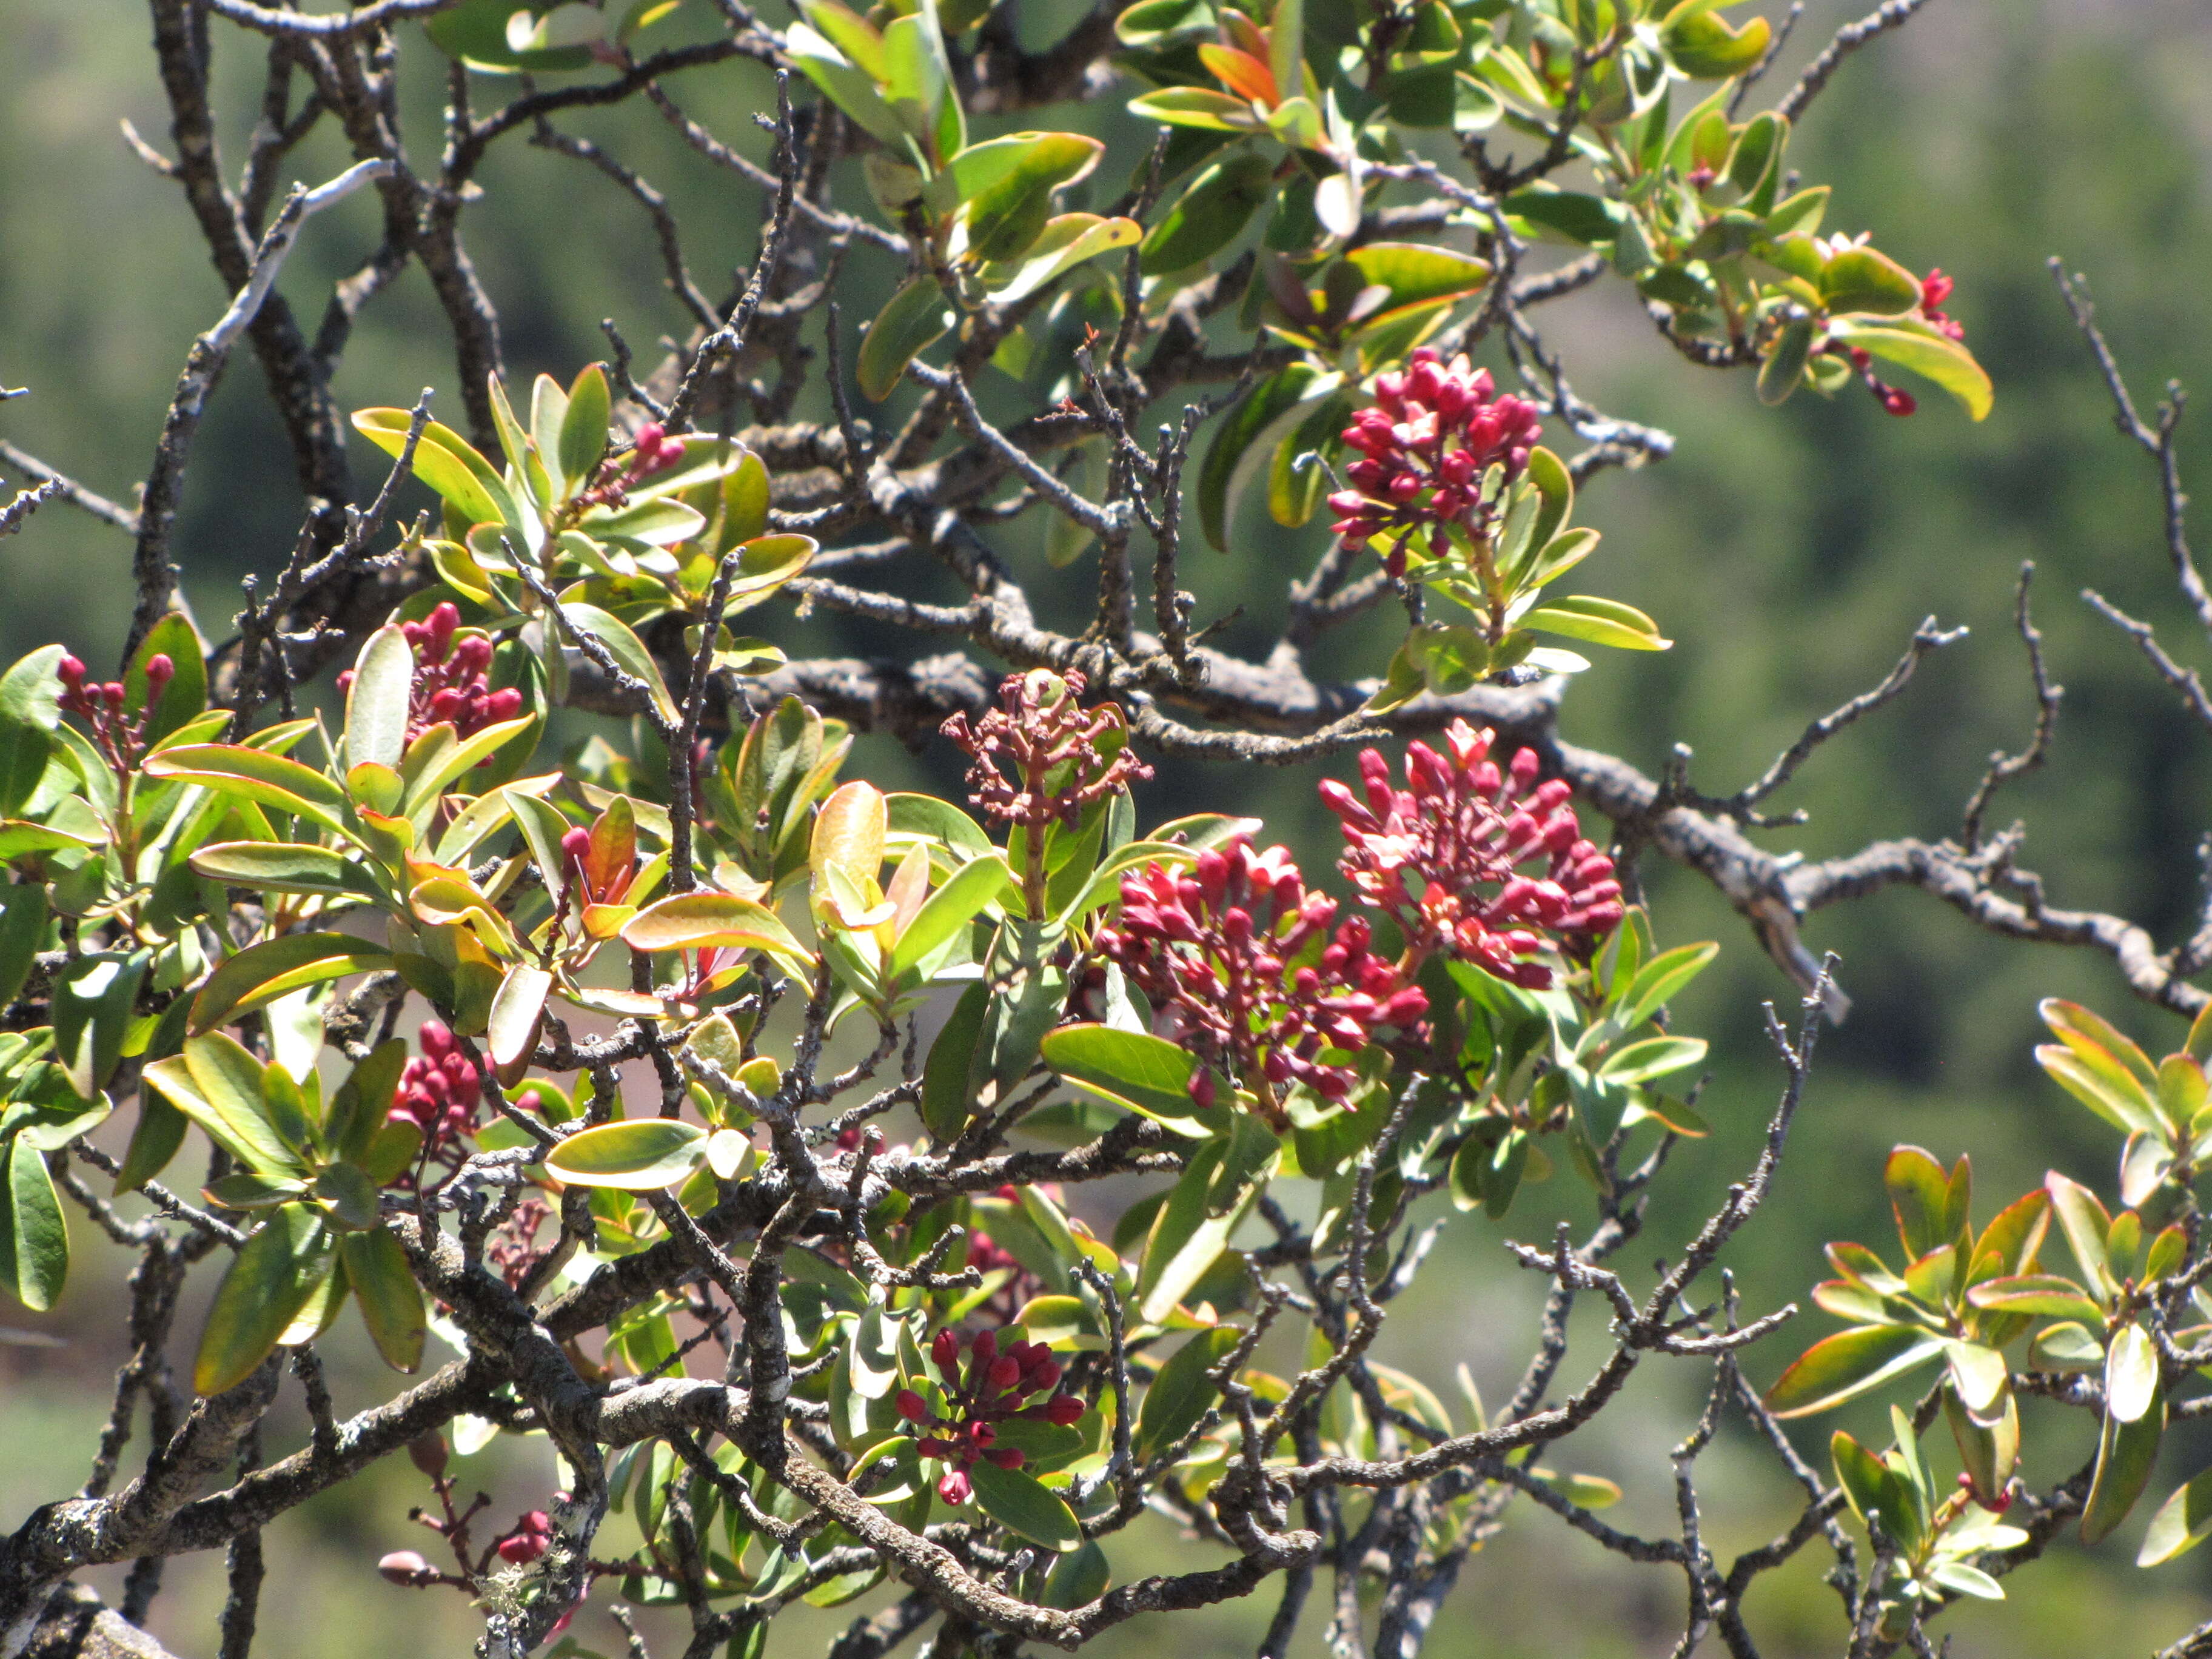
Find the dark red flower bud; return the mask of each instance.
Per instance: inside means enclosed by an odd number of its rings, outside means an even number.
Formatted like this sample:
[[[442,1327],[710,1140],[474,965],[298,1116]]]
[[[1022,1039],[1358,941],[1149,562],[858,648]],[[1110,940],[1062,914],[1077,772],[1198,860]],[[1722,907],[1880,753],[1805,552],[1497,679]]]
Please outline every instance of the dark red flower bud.
[[[1025,1461],[1024,1454],[1018,1449],[1008,1448],[990,1449],[982,1454],[987,1460],[1002,1469],[1015,1470],[1022,1468]]]
[[[549,1547],[549,1540],[541,1534],[527,1532],[518,1532],[497,1541],[496,1552],[502,1559],[513,1565],[527,1565],[543,1558]]]
[[[157,700],[175,674],[175,664],[167,653],[155,653],[148,659],[144,670],[149,689],[149,701]]]
[[[1071,1426],[1085,1414],[1087,1408],[1080,1398],[1070,1395],[1057,1395],[1047,1402],[1043,1409],[1047,1421],[1059,1426]]]
[[[900,1416],[907,1421],[919,1423],[928,1420],[930,1413],[926,1401],[919,1393],[910,1389],[901,1389],[896,1395],[896,1407]]]

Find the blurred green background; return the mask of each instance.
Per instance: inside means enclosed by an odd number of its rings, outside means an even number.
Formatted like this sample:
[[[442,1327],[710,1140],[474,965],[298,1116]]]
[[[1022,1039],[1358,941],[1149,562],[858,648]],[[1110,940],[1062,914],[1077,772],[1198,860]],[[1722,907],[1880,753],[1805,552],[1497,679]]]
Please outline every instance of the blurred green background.
[[[1582,512],[1606,531],[1597,586],[1650,609],[1679,643],[1662,658],[1601,659],[1570,695],[1565,733],[1655,769],[1674,742],[1695,746],[1697,782],[1723,793],[1753,775],[1812,717],[1880,678],[1923,615],[1972,627],[1893,707],[1827,747],[1776,805],[1807,807],[1810,823],[1769,840],[1823,857],[1887,834],[1946,835],[1993,749],[2022,744],[2033,712],[2008,611],[2020,562],[2037,562],[2037,615],[2067,702],[2050,769],[2002,799],[1995,823],[2021,815],[2053,902],[2119,909],[2173,943],[2198,904],[2197,842],[2212,819],[2212,750],[2128,644],[2079,602],[2085,584],[2156,623],[2185,662],[2203,659],[2172,587],[2148,464],[2112,434],[2106,396],[2043,269],[2051,254],[2088,273],[2113,345],[2147,404],[2168,376],[2212,388],[2212,14],[2197,0],[1946,0],[1854,60],[1811,110],[1791,160],[1837,190],[1826,224],[1960,279],[1954,312],[1998,385],[1996,413],[1975,427],[1933,392],[1913,420],[1889,419],[1863,395],[1759,408],[1747,379],[1699,372],[1670,353],[1623,294],[1605,287],[1545,313],[1584,395],[1679,434],[1674,459],[1589,489]],[[15,0],[0,8],[0,381],[33,392],[0,408],[0,434],[120,500],[142,474],[187,343],[225,303],[177,194],[118,141],[118,118],[167,138],[140,7]],[[2116,1146],[2032,1065],[2039,996],[2077,995],[2170,1048],[2180,1023],[2134,1004],[2101,958],[2002,944],[1917,892],[1894,892],[1812,919],[1808,943],[1839,952],[1856,1012],[1826,1038],[1776,1197],[1733,1253],[1749,1312],[1803,1298],[1829,1237],[1892,1243],[1878,1184],[1881,1154],[1900,1139],[1975,1159],[1985,1214],[2054,1167],[2109,1187]],[[682,318],[659,286],[656,248],[633,203],[574,163],[515,141],[494,155],[466,221],[471,252],[500,308],[513,377],[600,356],[599,318],[614,316],[647,363]],[[374,1557],[424,1541],[404,1518],[422,1483],[397,1459],[272,1532],[263,1653],[464,1653],[477,1626],[460,1598],[382,1585]],[[1680,1579],[1620,1565],[1520,1510],[1468,1570],[1430,1643],[1437,1659],[1663,1654],[1680,1629]],[[1731,912],[1699,881],[1647,865],[1662,942],[1719,938],[1725,952],[1678,1013],[1716,1043],[1708,1140],[1681,1149],[1649,1251],[1674,1249],[1746,1165],[1778,1082],[1759,1008],[1795,998]],[[2212,1553],[2144,1575],[2129,1565],[2150,1504],[2102,1550],[2060,1547],[1995,1606],[1951,1618],[1960,1656],[2143,1653],[2212,1613]],[[79,1483],[119,1353],[113,1316],[121,1267],[88,1242],[67,1302],[38,1325],[60,1346],[0,1343],[0,1526]],[[176,545],[203,627],[221,638],[243,573],[277,567],[297,525],[297,491],[253,362],[241,353],[216,398],[192,465]],[[1538,1288],[1507,1267],[1491,1222],[1462,1218],[1384,1340],[1391,1358],[1442,1385],[1463,1359],[1495,1399],[1524,1358]],[[113,658],[127,609],[125,538],[58,505],[0,548],[0,647],[9,657],[58,637],[98,665]],[[668,191],[684,220],[691,268],[711,295],[751,252],[762,207],[639,108],[576,121]],[[1553,1461],[1620,1480],[1631,1524],[1670,1528],[1665,1449],[1684,1432],[1704,1379],[1686,1370],[1639,1378],[1627,1401]],[[337,380],[345,404],[406,404],[427,384],[457,418],[450,347],[419,270],[366,312]],[[1151,787],[1152,816],[1215,806],[1261,813],[1316,867],[1330,856],[1311,772],[1176,767]],[[1257,650],[1273,638],[1285,549],[1318,543],[1246,520],[1231,556],[1189,561],[1202,622],[1246,606],[1224,642]],[[1790,1497],[1754,1449],[1727,1437],[1703,1468],[1710,1538],[1723,1559],[1788,1522]],[[1835,1604],[1808,1553],[1750,1604],[1770,1656],[1839,1651]],[[1267,1594],[1194,1617],[1125,1626],[1094,1650],[1248,1653],[1273,1600]],[[312,320],[331,282],[368,250],[374,212],[365,196],[314,223],[283,283]],[[184,1656],[212,1652],[220,1562],[173,1562],[154,1626]],[[690,75],[679,94],[697,117],[744,143],[766,82],[744,64]],[[537,1442],[484,1453],[467,1468],[506,1515],[543,1501],[550,1462]],[[228,155],[240,155],[258,74],[240,37],[216,27]],[[957,778],[944,745],[916,757],[869,738],[853,768],[889,787]],[[2047,1484],[2086,1452],[2082,1425],[2030,1413],[2028,1474]],[[411,142],[434,155],[441,87],[434,56],[412,40]],[[912,647],[785,613],[776,624],[793,652]],[[349,1334],[337,1343],[341,1410],[370,1405],[390,1380]],[[1526,1194],[1509,1228],[1528,1238],[1586,1207],[1567,1179]],[[1183,1561],[1174,1533],[1148,1522],[1116,1555],[1117,1577]],[[1859,7],[1816,0],[1782,59],[1791,72]],[[852,1613],[805,1613],[773,1634],[775,1655],[813,1652]],[[2172,1435],[2154,1498],[2212,1457],[2212,1434]],[[1373,672],[1389,641],[1383,621],[1333,646],[1333,669]],[[1103,179],[1128,165],[1135,139],[1109,105],[1066,113],[1065,124],[1121,133]],[[1815,1312],[1749,1360],[1761,1382],[1829,1322]],[[846,313],[868,315],[894,272],[856,256]],[[326,131],[295,154],[292,175],[316,181],[347,160]],[[1030,0],[1024,34],[1047,40],[1074,14]],[[586,1645],[618,1651],[620,1633],[597,1607],[576,1628]],[[1040,571],[1026,520],[1005,545]],[[2205,443],[2184,428],[2192,475]],[[681,1639],[648,1620],[661,1654]]]

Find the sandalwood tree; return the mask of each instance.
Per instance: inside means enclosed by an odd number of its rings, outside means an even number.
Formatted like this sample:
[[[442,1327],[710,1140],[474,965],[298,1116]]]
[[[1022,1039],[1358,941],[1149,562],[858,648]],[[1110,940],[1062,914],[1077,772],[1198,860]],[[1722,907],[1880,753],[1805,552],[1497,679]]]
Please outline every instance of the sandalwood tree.
[[[2167,1427],[2212,1411],[2212,1251],[2192,1190],[2212,1134],[2211,921],[2167,949],[2126,917],[2069,908],[1990,817],[2005,786],[2044,762],[2060,704],[2020,584],[2035,726],[1970,793],[1957,833],[1812,861],[1752,836],[1797,769],[1957,635],[1925,623],[1890,674],[1726,796],[1566,741],[1561,709],[1595,655],[1668,649],[1664,622],[1613,592],[1576,493],[1669,454],[1674,438],[1579,397],[1550,301],[1610,288],[1683,362],[1887,418],[1981,419],[1993,398],[1944,276],[1893,260],[1790,165],[1790,137],[1844,59],[1917,9],[1895,0],[1838,33],[1767,106],[1789,29],[1699,0],[1141,0],[1023,24],[1020,0],[800,0],[788,18],[732,0],[389,0],[324,14],[250,0],[149,0],[168,140],[131,139],[182,198],[233,302],[187,351],[135,506],[108,501],[15,445],[0,537],[70,503],[134,540],[132,617],[112,671],[51,644],[0,675],[0,1293],[33,1311],[108,1297],[131,1345],[84,1477],[0,1537],[0,1656],[156,1652],[143,1626],[173,1557],[223,1552],[229,1595],[209,1650],[245,1659],[289,1512],[388,1457],[420,1471],[420,1547],[383,1555],[393,1631],[429,1595],[468,1598],[488,1656],[592,1652],[591,1606],[696,1656],[762,1654],[787,1608],[852,1606],[837,1659],[1077,1649],[1107,1629],[1248,1597],[1263,1659],[1319,1631],[1336,1654],[1410,1659],[1498,1528],[1559,1528],[1677,1584],[1680,1653],[1761,1651],[1753,1587],[1809,1551],[1827,1566],[1838,1654],[1920,1653],[2049,1548],[2132,1524],[2152,1566],[2212,1534],[2212,1474],[2153,1479]],[[2113,1130],[2117,1160],[1974,1208],[1968,1163],[1900,1146],[1883,1168],[1900,1251],[1839,1242],[1811,1298],[1840,1330],[1737,1296],[1729,1256],[1817,1097],[1814,1038],[1850,1005],[1800,922],[1886,887],[1915,888],[1993,933],[2107,955],[2140,1000],[2197,1022],[2161,1060],[2089,1008],[2052,1000],[2043,1067]],[[519,135],[628,193],[685,332],[650,369],[610,325],[606,362],[510,381],[495,301],[464,239],[486,154]],[[1779,1094],[1756,1164],[1735,1177],[1688,1158],[1706,1048],[1668,1010],[1724,945],[1676,936],[1638,880],[1655,858],[1710,879],[1803,999],[1768,1020]],[[1480,1258],[1547,1287],[1522,1378],[1504,1398],[1386,1364],[1377,1340],[1443,1236],[1548,1177],[1580,1185],[1583,1223]],[[308,507],[223,626],[185,604],[171,538],[209,395],[241,349],[259,362]],[[702,287],[662,189],[570,122],[629,104],[651,110],[761,215],[752,258],[725,295]],[[1646,1365],[1693,1376],[1705,1404],[1651,1460],[1679,1524],[1648,1537],[1614,1526],[1575,1442]],[[331,390],[357,314],[418,263],[452,331],[451,387],[351,410]],[[1724,1428],[1779,1462],[1800,1503],[1778,1536],[1731,1557],[1705,1541],[1698,1465]],[[2128,440],[2154,461],[2176,580],[2209,630],[2174,449],[2179,402],[2141,416],[2075,282],[2056,274]],[[1304,872],[1238,804],[1236,766],[1309,766],[1341,856]],[[311,320],[276,279],[319,210],[370,191],[381,234]],[[1180,568],[1224,556],[1284,603],[1272,650],[1226,652]],[[559,1477],[516,1515],[470,1498],[466,1460],[503,1436],[547,1444]],[[966,784],[940,799],[851,775],[859,732],[960,753]],[[317,1345],[357,1321],[391,1372],[382,1402],[341,1417]],[[2053,1400],[2097,1425],[2094,1458],[2051,1474],[2022,1443],[2021,1398]],[[216,63],[266,60],[244,161],[222,155]],[[792,607],[912,644],[864,659],[796,652]],[[1792,1423],[1872,1392],[1894,1402],[1887,1439],[1807,1437]],[[1346,678],[1316,668],[1333,629],[1383,616],[1395,646]],[[2212,703],[2148,627],[2091,597],[2206,726]],[[296,147],[335,126],[356,161],[325,183],[287,186]],[[1147,789],[1160,763],[1225,763],[1164,814]],[[735,87],[759,131],[713,131],[685,100]],[[1644,1231],[1661,1185],[1690,1188],[1701,1228]],[[1138,1562],[1136,1523],[1185,1539],[1176,1571]],[[136,1256],[125,1285],[93,1282],[91,1232]],[[268,1413],[295,1389],[309,1430],[289,1444]],[[115,1607],[75,1576],[131,1562]],[[441,131],[410,116],[419,87],[443,88]]]

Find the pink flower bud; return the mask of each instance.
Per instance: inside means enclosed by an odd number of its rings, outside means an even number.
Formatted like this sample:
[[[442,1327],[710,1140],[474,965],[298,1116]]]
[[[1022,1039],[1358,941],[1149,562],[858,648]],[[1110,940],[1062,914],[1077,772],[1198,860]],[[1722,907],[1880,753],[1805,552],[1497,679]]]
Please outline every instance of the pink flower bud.
[[[402,1550],[386,1553],[378,1562],[378,1572],[387,1581],[402,1585],[414,1583],[421,1577],[432,1571],[429,1563],[417,1551]]]
[[[144,670],[149,689],[149,701],[158,699],[175,674],[175,664],[167,653],[155,653],[148,659]]]

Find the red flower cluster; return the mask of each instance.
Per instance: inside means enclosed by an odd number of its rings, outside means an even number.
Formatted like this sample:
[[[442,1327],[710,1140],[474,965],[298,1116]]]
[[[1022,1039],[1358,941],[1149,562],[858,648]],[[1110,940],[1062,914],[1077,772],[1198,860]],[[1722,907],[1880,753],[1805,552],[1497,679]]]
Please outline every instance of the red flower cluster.
[[[460,617],[458,608],[449,601],[440,603],[422,622],[402,623],[402,633],[416,655],[407,731],[409,743],[434,725],[451,723],[460,738],[466,738],[489,726],[516,717],[523,708],[522,693],[513,688],[492,691],[485,677],[494,652],[490,638],[477,632],[456,641]],[[342,694],[349,688],[354,676],[350,670],[339,674],[337,684]]]
[[[1340,515],[1334,527],[1345,546],[1358,549],[1378,535],[1396,532],[1399,537],[1386,562],[1393,577],[1403,574],[1407,543],[1425,529],[1432,550],[1441,556],[1449,545],[1449,526],[1458,524],[1479,537],[1485,530],[1484,473],[1499,465],[1507,482],[1521,474],[1540,429],[1534,406],[1510,393],[1498,397],[1488,370],[1472,371],[1463,355],[1444,367],[1433,348],[1416,349],[1404,374],[1382,374],[1375,382],[1376,402],[1341,433],[1344,442],[1364,456],[1346,469],[1352,489],[1331,495],[1328,505]]]
[[[474,1130],[481,1094],[480,1075],[465,1054],[460,1052],[448,1028],[437,1020],[425,1020],[417,1032],[422,1056],[409,1061],[402,1072],[399,1086],[387,1121],[411,1124],[422,1133],[427,1146],[434,1155],[442,1144]]]
[[[1340,817],[1349,848],[1339,864],[1364,902],[1391,915],[1405,931],[1409,948],[1421,955],[1440,949],[1516,985],[1540,989],[1551,984],[1551,969],[1531,957],[1547,945],[1601,934],[1618,923],[1625,910],[1611,858],[1582,836],[1564,780],[1536,784],[1537,757],[1532,749],[1520,749],[1504,775],[1487,757],[1495,734],[1456,720],[1444,733],[1445,756],[1417,741],[1407,746],[1405,789],[1394,788],[1387,760],[1371,748],[1359,757],[1365,803],[1334,779],[1319,785],[1323,802]],[[1540,876],[1524,873],[1517,867],[1539,858],[1547,860]]]
[[[1121,968],[1153,1003],[1156,1030],[1206,1060],[1188,1085],[1194,1104],[1206,1109],[1216,1098],[1210,1066],[1221,1066],[1257,1097],[1261,1115],[1279,1129],[1285,1121],[1279,1092],[1292,1082],[1304,1082],[1328,1101],[1344,1098],[1357,1077],[1343,1055],[1414,1029],[1426,1011],[1426,999],[1391,963],[1371,953],[1369,924],[1356,916],[1334,926],[1337,901],[1308,890],[1283,847],[1258,853],[1240,836],[1221,848],[1202,851],[1189,871],[1152,864],[1124,882],[1119,922],[1097,933],[1097,950]]]
[[[1109,702],[1086,711],[1078,702],[1087,683],[1079,670],[1060,675],[1042,670],[1008,676],[1000,685],[1000,708],[986,713],[972,726],[964,712],[953,714],[940,732],[975,761],[965,777],[972,801],[985,815],[1001,823],[1020,823],[1037,836],[1054,819],[1072,827],[1091,804],[1152,776],[1152,769],[1126,747],[1126,722],[1121,707]],[[1110,755],[1101,754],[1097,744],[1111,732],[1124,739]]]
[[[577,510],[601,504],[618,509],[627,503],[627,491],[646,479],[681,464],[687,452],[684,439],[669,437],[660,422],[648,422],[639,429],[629,454],[603,462],[597,482],[574,501]]]
[[[938,1486],[939,1493],[949,1504],[963,1504],[973,1491],[968,1471],[980,1459],[1009,1470],[1021,1468],[1025,1455],[1017,1449],[995,1447],[996,1425],[1013,1419],[1072,1426],[1088,1409],[1079,1396],[1055,1392],[1062,1371],[1044,1345],[1018,1340],[1000,1349],[1000,1334],[984,1330],[969,1340],[965,1368],[961,1363],[963,1344],[954,1330],[940,1329],[932,1344],[930,1357],[944,1380],[949,1414],[939,1415],[919,1391],[902,1389],[895,1400],[900,1416],[922,1431],[919,1451],[949,1464]],[[1024,1403],[1037,1394],[1050,1396],[1035,1406]]]
[[[90,726],[92,739],[110,766],[120,775],[128,772],[143,754],[146,723],[151,710],[158,705],[175,672],[173,659],[164,653],[149,657],[145,667],[148,692],[136,720],[125,717],[125,688],[120,682],[103,684],[88,682],[86,664],[73,655],[64,655],[56,666],[56,675],[63,688],[58,704],[63,713],[78,715]]]

